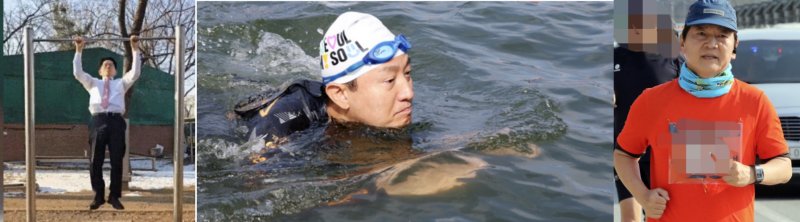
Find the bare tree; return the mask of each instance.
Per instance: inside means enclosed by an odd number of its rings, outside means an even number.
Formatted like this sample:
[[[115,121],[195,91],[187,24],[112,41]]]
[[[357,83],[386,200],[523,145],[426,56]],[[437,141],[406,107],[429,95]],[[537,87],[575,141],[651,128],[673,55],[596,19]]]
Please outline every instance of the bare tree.
[[[194,71],[195,65],[195,46],[194,42],[195,24],[195,8],[194,1],[188,0],[181,1],[151,1],[147,3],[145,12],[138,10],[143,2],[139,2],[136,9],[127,8],[126,14],[133,14],[135,28],[136,17],[141,15],[144,19],[144,23],[138,33],[143,37],[164,36],[175,36],[174,27],[181,25],[184,29],[184,34],[186,41],[184,62],[184,80],[191,78],[197,73]],[[174,75],[174,51],[177,47],[174,46],[174,42],[154,41],[140,43],[140,46],[146,63],[159,68]],[[185,96],[195,89],[196,83],[186,87]],[[135,33],[134,30],[129,33]]]
[[[126,4],[127,0],[119,0],[119,11],[118,18],[120,33],[121,36],[126,38],[132,35],[140,35],[145,16],[148,0],[139,0],[133,19],[133,23],[130,34],[127,29]],[[126,72],[131,69],[132,53],[130,42],[127,41],[123,42],[124,48],[124,54],[123,71]],[[134,83],[126,92],[125,99],[126,107],[129,106],[130,99],[134,93],[136,84]],[[124,115],[127,117],[127,109]]]
[[[49,6],[54,0],[36,0],[34,1],[20,1],[20,7],[13,9],[8,13],[4,14],[4,36],[2,36],[2,43],[7,47],[4,47],[5,53],[9,55],[16,54],[21,54],[23,50],[22,32],[27,25],[35,28],[46,27],[47,23],[48,17],[53,11]]]
[[[194,1],[188,0],[182,1],[167,1],[149,2],[147,20],[153,22],[147,22],[141,31],[144,33],[149,33],[153,36],[175,36],[174,27],[179,25],[184,27],[185,46],[184,68],[185,75],[184,80],[191,78],[196,74],[195,67],[195,54],[196,50],[195,43],[195,8]],[[173,43],[158,41],[151,41],[142,45],[146,60],[151,65],[164,68],[174,75],[174,51],[176,47],[168,45]],[[196,83],[186,87],[185,96],[195,89]]]
[[[21,1],[20,7],[5,15],[6,34],[3,38],[6,54],[20,54],[22,50],[22,36],[21,31],[26,25],[34,28],[37,38],[65,38],[77,35],[81,35],[91,38],[124,37],[134,34],[145,37],[174,36],[174,27],[180,25],[184,27],[184,36],[186,37],[184,59],[186,79],[192,78],[196,74],[195,67],[195,0],[155,0],[132,2],[123,0],[113,1],[49,0]],[[140,46],[145,64],[155,67],[163,71],[174,75],[174,53],[175,47],[174,42],[166,41],[141,41]],[[92,45],[106,48],[124,55],[123,70],[129,70],[131,58],[130,46],[128,42],[96,42]],[[34,49],[38,52],[72,49],[72,43],[38,43]],[[190,83],[183,92],[187,95],[196,89],[196,83]],[[98,10],[98,8],[117,9],[115,10]]]

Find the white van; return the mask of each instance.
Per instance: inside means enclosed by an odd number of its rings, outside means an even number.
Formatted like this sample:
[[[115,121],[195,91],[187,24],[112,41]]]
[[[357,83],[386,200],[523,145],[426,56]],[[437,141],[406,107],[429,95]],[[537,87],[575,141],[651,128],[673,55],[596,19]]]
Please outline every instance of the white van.
[[[773,104],[779,116],[785,137],[789,147],[789,156],[792,160],[793,172],[793,181],[800,181],[800,24],[791,24],[789,25],[777,26],[765,29],[745,29],[738,32],[740,44],[737,49],[736,58],[733,62],[733,72],[736,78],[749,83],[764,91]]]

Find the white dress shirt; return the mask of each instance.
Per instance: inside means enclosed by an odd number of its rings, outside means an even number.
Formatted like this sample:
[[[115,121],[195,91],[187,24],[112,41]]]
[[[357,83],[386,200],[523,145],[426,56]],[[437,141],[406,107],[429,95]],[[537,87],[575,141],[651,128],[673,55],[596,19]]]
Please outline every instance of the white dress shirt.
[[[89,106],[88,108],[91,114],[104,113],[102,112],[124,113],[126,109],[125,104],[125,93],[135,81],[139,78],[141,70],[141,62],[138,51],[134,51],[132,68],[125,74],[121,78],[110,80],[109,87],[109,95],[107,108],[102,107],[102,100],[105,87],[105,80],[95,78],[86,73],[82,70],[81,53],[76,53],[73,62],[73,72],[74,76],[90,94]]]

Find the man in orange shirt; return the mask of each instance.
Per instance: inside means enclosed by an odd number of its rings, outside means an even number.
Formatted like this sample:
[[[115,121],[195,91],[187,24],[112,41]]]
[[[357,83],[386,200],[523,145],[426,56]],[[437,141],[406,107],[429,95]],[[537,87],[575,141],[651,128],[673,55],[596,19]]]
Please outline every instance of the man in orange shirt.
[[[618,138],[614,158],[614,165],[620,179],[644,209],[649,221],[754,221],[754,184],[774,185],[787,182],[791,177],[791,162],[787,156],[788,148],[775,110],[765,94],[756,88],[733,78],[730,61],[735,58],[735,51],[738,41],[735,11],[726,0],[699,0],[690,7],[680,45],[686,61],[681,67],[679,78],[644,91],[633,104],[626,120],[626,124]],[[639,176],[638,159],[648,145],[652,147],[651,178],[650,188],[646,187]],[[720,145],[728,148],[721,152],[713,150]],[[708,168],[715,169],[712,173],[707,172]]]

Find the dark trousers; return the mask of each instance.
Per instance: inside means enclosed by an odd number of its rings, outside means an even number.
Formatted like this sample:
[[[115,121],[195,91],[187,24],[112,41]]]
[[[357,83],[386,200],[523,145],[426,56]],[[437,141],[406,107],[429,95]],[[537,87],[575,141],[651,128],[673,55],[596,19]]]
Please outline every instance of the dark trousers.
[[[105,188],[104,184],[102,167],[104,162],[106,146],[109,148],[111,170],[110,177],[111,182],[109,188],[110,190],[109,199],[121,197],[122,175],[122,163],[125,151],[125,137],[126,123],[120,114],[112,113],[101,113],[92,116],[92,121],[89,126],[91,131],[90,142],[92,152],[90,171],[90,175],[92,188],[95,193],[95,200],[103,200]]]

